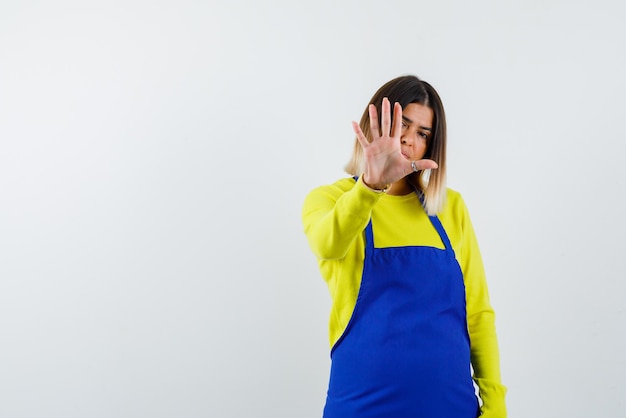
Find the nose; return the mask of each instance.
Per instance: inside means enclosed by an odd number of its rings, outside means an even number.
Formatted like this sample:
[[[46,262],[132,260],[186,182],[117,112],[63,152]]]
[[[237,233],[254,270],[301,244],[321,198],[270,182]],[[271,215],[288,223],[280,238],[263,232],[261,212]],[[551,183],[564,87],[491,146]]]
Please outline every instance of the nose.
[[[412,145],[412,140],[409,138],[412,138],[410,132],[411,131],[407,129],[406,131],[401,134],[401,143],[407,145]]]

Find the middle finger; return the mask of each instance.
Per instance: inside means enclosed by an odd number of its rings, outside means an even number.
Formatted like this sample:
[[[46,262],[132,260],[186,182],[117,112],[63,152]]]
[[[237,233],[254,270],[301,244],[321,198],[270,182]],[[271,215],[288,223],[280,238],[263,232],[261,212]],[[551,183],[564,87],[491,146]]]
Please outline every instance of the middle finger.
[[[390,104],[389,100],[386,96],[382,101],[381,128],[381,135],[384,137],[388,137],[390,133],[391,123]]]

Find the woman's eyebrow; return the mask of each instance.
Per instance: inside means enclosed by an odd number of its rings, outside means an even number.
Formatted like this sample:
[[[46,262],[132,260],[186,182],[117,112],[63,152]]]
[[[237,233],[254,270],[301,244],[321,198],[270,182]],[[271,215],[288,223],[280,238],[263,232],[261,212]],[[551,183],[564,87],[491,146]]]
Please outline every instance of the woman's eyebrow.
[[[405,116],[403,114],[402,119],[410,124],[413,124],[413,121]],[[431,131],[432,131],[432,128],[423,126],[418,127],[422,129],[424,130]]]

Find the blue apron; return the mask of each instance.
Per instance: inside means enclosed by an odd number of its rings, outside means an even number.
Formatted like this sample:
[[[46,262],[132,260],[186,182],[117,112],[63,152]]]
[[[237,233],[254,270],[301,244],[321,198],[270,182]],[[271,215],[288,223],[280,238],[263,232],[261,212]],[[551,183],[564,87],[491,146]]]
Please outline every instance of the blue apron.
[[[467,324],[463,275],[443,226],[436,216],[431,216],[430,220],[446,249],[421,246],[375,248],[371,220],[365,230],[366,246],[362,280],[354,311],[346,329],[331,351],[332,364],[324,418],[437,418],[476,418],[480,411],[471,376],[470,361],[470,347]]]

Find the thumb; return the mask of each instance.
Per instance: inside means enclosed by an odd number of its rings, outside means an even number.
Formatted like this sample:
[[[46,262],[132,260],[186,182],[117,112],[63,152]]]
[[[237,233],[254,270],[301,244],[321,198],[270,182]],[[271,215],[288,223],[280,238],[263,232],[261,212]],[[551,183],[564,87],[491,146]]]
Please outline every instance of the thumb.
[[[428,159],[421,159],[423,160],[411,161],[411,167],[412,171],[419,171],[429,169],[434,169],[438,168],[438,166],[436,162],[432,160]]]

